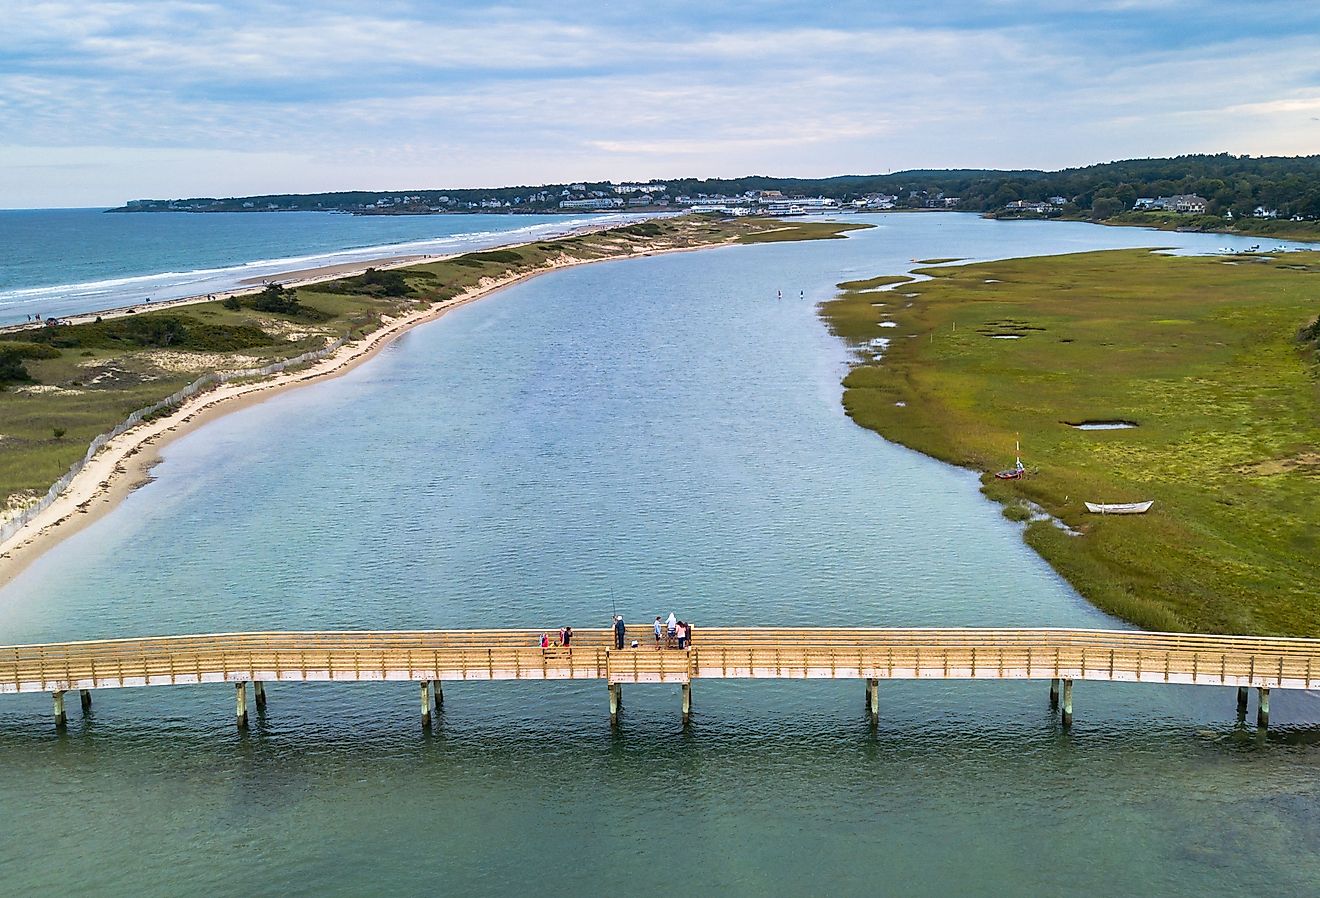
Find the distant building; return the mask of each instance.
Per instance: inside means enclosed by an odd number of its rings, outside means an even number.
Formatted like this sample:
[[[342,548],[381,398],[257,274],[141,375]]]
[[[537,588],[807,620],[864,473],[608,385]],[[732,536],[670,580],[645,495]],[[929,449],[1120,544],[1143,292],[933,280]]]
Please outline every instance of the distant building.
[[[1188,214],[1206,214],[1209,201],[1192,193],[1191,195],[1176,195],[1167,197],[1149,198],[1139,198],[1134,204],[1133,209],[1141,211],[1164,211]]]
[[[1019,200],[1008,203],[1005,207],[1006,210],[1014,212],[1029,212],[1038,214],[1042,214],[1058,210],[1057,206],[1049,202],[1035,201]]]
[[[820,197],[813,198],[799,197],[788,199],[770,199],[762,197],[759,203],[768,215],[794,215],[831,210],[839,207],[838,201],[833,199]]]
[[[654,194],[659,193],[663,193],[668,188],[663,184],[620,184],[613,187],[614,192],[619,195],[628,195],[636,193]]]
[[[1205,214],[1208,207],[1208,201],[1194,194],[1192,195],[1177,195],[1170,198],[1173,211],[1181,213],[1196,214]]]
[[[694,213],[719,213],[737,216],[745,216],[751,214],[751,210],[744,206],[705,203],[692,205],[689,210]]]
[[[624,207],[624,200],[617,198],[591,198],[593,199],[561,200],[558,207],[565,209],[598,210]]]
[[[1263,206],[1257,206],[1253,212],[1253,217],[1264,219],[1273,219],[1277,218],[1279,213],[1276,209],[1267,209]]]

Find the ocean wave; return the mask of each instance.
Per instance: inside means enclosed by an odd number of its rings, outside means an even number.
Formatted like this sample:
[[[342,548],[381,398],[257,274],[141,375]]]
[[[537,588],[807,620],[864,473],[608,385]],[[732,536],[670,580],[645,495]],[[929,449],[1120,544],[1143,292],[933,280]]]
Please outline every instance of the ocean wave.
[[[153,299],[164,300],[241,288],[244,281],[257,277],[400,255],[439,254],[486,248],[567,234],[586,226],[628,221],[640,216],[621,214],[571,218],[516,227],[508,230],[476,230],[396,242],[358,245],[302,254],[249,260],[226,266],[130,275],[81,282],[23,287],[0,291],[0,314],[15,315],[27,310],[58,314],[70,314]]]

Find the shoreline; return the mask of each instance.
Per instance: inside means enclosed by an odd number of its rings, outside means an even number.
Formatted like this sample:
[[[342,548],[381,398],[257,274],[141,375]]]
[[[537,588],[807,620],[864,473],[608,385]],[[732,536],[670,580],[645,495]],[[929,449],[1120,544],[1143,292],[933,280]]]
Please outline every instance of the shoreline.
[[[418,264],[445,261],[470,253],[532,245],[541,242],[557,240],[610,230],[633,222],[586,223],[553,236],[449,253],[431,254],[401,254],[397,252],[359,261],[334,263],[308,268],[294,269],[241,279],[236,287],[205,294],[198,294],[153,302],[143,302],[53,317],[62,323],[71,324],[91,323],[98,319],[114,319],[141,312],[152,312],[261,293],[267,283],[278,283],[285,287],[295,289],[343,278],[359,276],[368,269],[387,270]],[[0,333],[14,333],[34,327],[39,322],[27,321],[0,324]],[[388,244],[379,249],[389,250]]]
[[[161,451],[175,440],[224,415],[264,401],[285,391],[344,375],[372,359],[394,340],[416,327],[439,319],[449,312],[536,276],[583,265],[734,245],[735,237],[718,242],[692,247],[651,248],[643,245],[619,256],[552,263],[540,269],[481,282],[440,305],[395,319],[361,341],[346,344],[330,356],[305,367],[254,382],[228,384],[198,394],[165,418],[136,426],[110,442],[83,468],[53,504],[0,545],[0,589],[9,584],[49,549],[105,516],[136,489],[152,481],[151,470],[162,460]],[[319,274],[292,286],[303,286],[353,275],[345,272],[324,273],[325,269],[308,269]],[[219,293],[150,305],[153,311],[171,305],[193,304],[223,297]],[[419,262],[390,256],[391,263],[361,263],[358,273],[368,268],[403,267]],[[99,313],[103,317],[128,314],[127,308]],[[610,229],[611,225],[579,229],[578,234]],[[258,288],[238,291],[224,295],[257,292]],[[422,261],[439,261],[447,257],[423,257]],[[86,320],[94,320],[98,313],[89,313]],[[526,242],[507,247],[531,245]]]

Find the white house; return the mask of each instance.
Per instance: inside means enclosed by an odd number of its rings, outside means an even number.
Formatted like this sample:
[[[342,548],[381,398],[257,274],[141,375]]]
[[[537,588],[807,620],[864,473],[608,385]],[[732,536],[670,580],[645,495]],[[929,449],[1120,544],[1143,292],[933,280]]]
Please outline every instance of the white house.
[[[617,198],[592,198],[594,199],[564,200],[559,203],[559,207],[565,209],[599,210],[604,209],[621,208],[624,204],[624,200]]]

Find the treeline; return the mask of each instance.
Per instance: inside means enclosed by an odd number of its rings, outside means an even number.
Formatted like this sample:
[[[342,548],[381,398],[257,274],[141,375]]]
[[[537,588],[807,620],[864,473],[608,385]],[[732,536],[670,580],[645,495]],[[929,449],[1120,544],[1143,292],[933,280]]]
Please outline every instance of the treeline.
[[[1320,155],[1297,157],[1259,157],[1216,154],[1128,160],[1050,172],[1034,170],[913,170],[880,175],[849,175],[815,179],[756,176],[728,179],[677,178],[652,181],[665,184],[664,197],[737,196],[750,191],[778,190],[789,196],[825,196],[845,202],[879,194],[894,196],[897,208],[942,205],[945,198],[958,198],[957,208],[969,211],[993,211],[1017,200],[1047,202],[1060,197],[1069,209],[1107,218],[1131,208],[1137,198],[1192,194],[1206,198],[1211,215],[1250,216],[1259,205],[1284,217],[1320,218]],[[124,209],[263,210],[267,209],[352,210],[371,204],[386,194],[360,191],[316,194],[136,201]],[[396,191],[388,196],[407,198],[419,209],[487,200],[524,200],[520,208],[556,206],[561,192],[568,184],[477,189]],[[613,195],[609,182],[588,182],[585,191]],[[544,195],[531,202],[532,194]]]
[[[1259,207],[1278,212],[1280,217],[1320,218],[1320,156],[1292,157],[1257,157],[1222,154],[1124,161],[1044,173],[1031,173],[942,181],[941,191],[960,197],[960,208],[978,211],[995,210],[1017,200],[1046,202],[1058,196],[1080,210],[1094,211],[1104,219],[1132,207],[1137,198],[1195,194],[1208,200],[1208,214],[1221,216],[1231,211],[1235,218],[1249,217]]]
[[[1235,217],[1250,216],[1258,206],[1278,212],[1280,217],[1320,218],[1320,155],[1300,157],[1258,157],[1218,154],[1130,160],[1055,171],[930,170],[872,176],[844,176],[818,180],[763,177],[670,181],[671,192],[736,194],[749,190],[780,190],[787,194],[821,195],[846,201],[877,193],[896,196],[896,206],[913,208],[930,205],[934,199],[957,198],[957,209],[969,211],[994,211],[1016,201],[1045,202],[1060,198],[1075,211],[1096,212],[1104,219],[1131,208],[1138,198],[1196,194],[1208,200],[1208,214],[1223,215],[1231,210]]]

